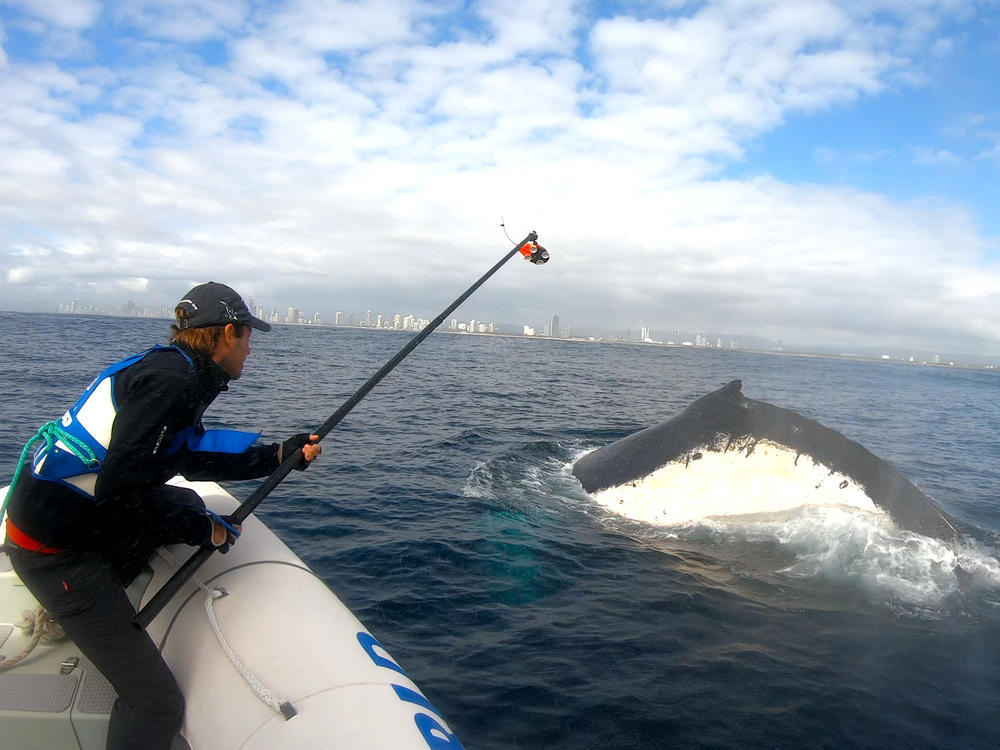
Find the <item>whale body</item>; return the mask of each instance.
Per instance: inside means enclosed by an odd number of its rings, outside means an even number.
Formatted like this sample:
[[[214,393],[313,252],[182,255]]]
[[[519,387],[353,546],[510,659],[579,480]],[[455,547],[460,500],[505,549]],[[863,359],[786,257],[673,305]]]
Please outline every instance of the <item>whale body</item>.
[[[735,380],[697,400],[671,418],[588,453],[574,464],[572,471],[586,491],[610,508],[640,520],[670,524],[704,517],[780,511],[809,504],[839,504],[887,514],[899,528],[946,540],[958,536],[954,523],[894,467],[840,433],[788,409],[744,397],[740,380]]]

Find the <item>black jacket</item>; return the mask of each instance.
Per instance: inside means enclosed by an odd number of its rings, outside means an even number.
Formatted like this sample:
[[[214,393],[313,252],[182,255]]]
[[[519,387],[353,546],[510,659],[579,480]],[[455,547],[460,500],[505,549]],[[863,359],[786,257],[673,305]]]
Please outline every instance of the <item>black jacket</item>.
[[[192,452],[185,446],[168,456],[167,450],[178,432],[193,425],[200,427],[204,411],[221,391],[227,390],[228,376],[211,358],[190,352],[194,367],[176,350],[157,350],[113,376],[113,394],[118,407],[106,458],[98,475],[94,499],[90,499],[58,483],[35,478],[26,462],[8,507],[9,518],[24,533],[47,546],[66,549],[94,548],[105,549],[147,547],[182,542],[196,546],[207,541],[211,526],[202,512],[203,504],[195,492],[164,484],[177,473],[190,480],[239,480],[265,476],[277,468],[277,445],[255,444],[242,454]]]

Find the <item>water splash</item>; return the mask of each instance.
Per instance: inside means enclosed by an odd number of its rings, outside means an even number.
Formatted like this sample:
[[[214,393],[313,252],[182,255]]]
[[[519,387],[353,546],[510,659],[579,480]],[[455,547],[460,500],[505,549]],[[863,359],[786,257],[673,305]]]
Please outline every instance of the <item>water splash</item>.
[[[533,516],[558,514],[564,521],[572,519],[566,511],[575,511],[580,524],[586,517],[604,529],[665,551],[698,550],[740,570],[743,575],[758,582],[767,580],[777,588],[797,588],[806,594],[818,585],[849,593],[903,616],[934,617],[984,606],[1000,597],[1000,560],[993,546],[971,538],[949,542],[898,529],[886,514],[860,504],[808,504],[765,513],[721,515],[715,505],[713,515],[667,524],[624,515],[585,492],[572,474],[572,464],[593,447],[586,444],[541,441],[479,463],[466,480],[464,494],[498,507],[523,511]]]

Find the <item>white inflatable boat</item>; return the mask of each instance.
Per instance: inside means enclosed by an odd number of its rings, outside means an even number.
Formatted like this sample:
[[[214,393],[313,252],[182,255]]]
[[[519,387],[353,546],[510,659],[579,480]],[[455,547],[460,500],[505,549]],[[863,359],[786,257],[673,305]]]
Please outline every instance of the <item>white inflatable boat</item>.
[[[243,536],[227,555],[213,555],[195,577],[215,593],[211,597],[192,580],[161,612],[146,630],[159,646],[186,698],[186,716],[177,749],[204,750],[352,749],[451,750],[462,748],[441,715],[347,607],[257,518],[251,515],[243,525]],[[19,664],[0,674],[0,747],[21,750],[104,750],[109,713],[116,696],[110,685],[70,641],[38,644]],[[0,657],[13,660],[30,644],[21,617],[38,606],[3,555],[0,559]],[[175,571],[172,562],[154,556],[152,574],[143,575],[129,590],[134,606],[141,607]],[[239,503],[217,484],[177,482],[197,490],[208,506],[220,514],[231,513]],[[193,550],[181,547],[170,550],[182,562]]]

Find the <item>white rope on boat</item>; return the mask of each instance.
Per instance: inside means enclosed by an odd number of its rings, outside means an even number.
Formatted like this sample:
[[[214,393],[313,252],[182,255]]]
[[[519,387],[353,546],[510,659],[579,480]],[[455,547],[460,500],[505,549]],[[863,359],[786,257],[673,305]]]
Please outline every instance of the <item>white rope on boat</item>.
[[[205,605],[205,611],[212,629],[220,646],[233,666],[238,671],[260,700],[280,714],[287,720],[296,714],[295,709],[289,701],[281,699],[278,695],[269,689],[246,667],[227,641],[218,622],[214,606],[215,600],[228,596],[228,592],[222,588],[210,588],[196,576],[192,576],[195,583],[206,594]],[[165,549],[159,547],[158,551],[162,558],[176,568],[180,567],[179,561]]]
[[[28,656],[40,642],[47,644],[60,640],[65,637],[65,633],[61,626],[53,620],[51,614],[41,604],[34,610],[24,610],[22,616],[22,622],[18,624],[25,636],[32,636],[29,641],[19,654],[11,658],[0,661],[0,673],[11,669]]]
[[[275,693],[263,685],[259,679],[244,665],[238,656],[233,650],[223,634],[218,624],[214,607],[214,601],[227,595],[225,591],[218,589],[214,589],[205,598],[205,610],[211,625],[220,645],[233,665],[261,700],[277,712],[283,714],[282,704],[287,702],[281,700]]]

